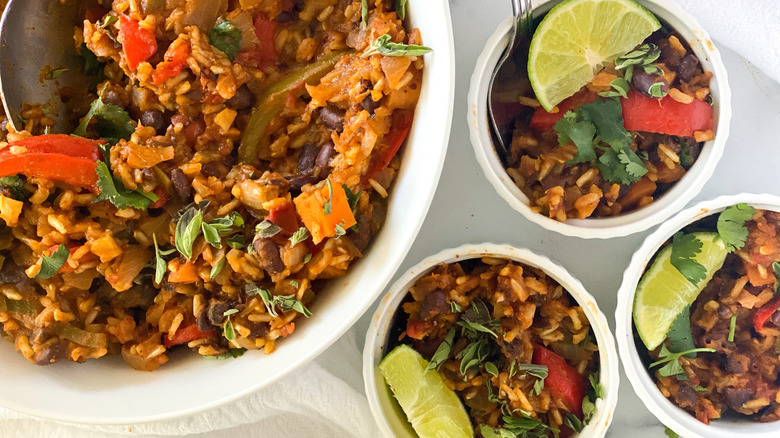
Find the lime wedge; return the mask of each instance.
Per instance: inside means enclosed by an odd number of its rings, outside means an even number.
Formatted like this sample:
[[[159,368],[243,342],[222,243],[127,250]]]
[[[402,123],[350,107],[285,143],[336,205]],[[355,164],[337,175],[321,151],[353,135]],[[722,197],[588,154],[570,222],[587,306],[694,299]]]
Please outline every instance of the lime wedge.
[[[631,51],[661,26],[657,18],[649,11],[633,0],[566,0],[551,9],[535,32],[529,49],[528,75],[538,100],[548,112],[563,100],[574,94],[590,81],[603,67],[605,63],[614,61],[618,57]]]
[[[429,362],[408,345],[400,345],[390,352],[379,365],[379,369],[414,429],[420,438],[471,438],[474,434],[470,419],[457,395],[445,385],[436,370],[426,371]]]
[[[724,262],[728,252],[718,234],[713,232],[698,232],[693,234],[702,244],[701,252],[697,254],[695,260],[706,268],[706,278],[697,285],[691,284],[671,263],[672,244],[669,244],[659,252],[653,264],[644,274],[637,287],[634,303],[633,313],[634,323],[638,333],[648,350],[656,349],[664,340],[674,320],[684,309],[694,301]]]

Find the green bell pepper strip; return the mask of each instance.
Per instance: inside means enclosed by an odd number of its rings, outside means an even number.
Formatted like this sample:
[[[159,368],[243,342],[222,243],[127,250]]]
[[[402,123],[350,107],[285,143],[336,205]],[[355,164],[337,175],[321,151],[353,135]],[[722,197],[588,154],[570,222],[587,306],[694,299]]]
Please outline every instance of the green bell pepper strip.
[[[311,84],[319,80],[332,69],[341,57],[350,52],[332,52],[304,68],[294,72],[271,85],[258,99],[259,103],[252,114],[239,146],[238,154],[240,162],[250,164],[257,161],[259,153],[259,146],[268,126],[274,117],[282,111],[288,94],[295,93],[296,97],[302,95],[305,90],[302,84]]]

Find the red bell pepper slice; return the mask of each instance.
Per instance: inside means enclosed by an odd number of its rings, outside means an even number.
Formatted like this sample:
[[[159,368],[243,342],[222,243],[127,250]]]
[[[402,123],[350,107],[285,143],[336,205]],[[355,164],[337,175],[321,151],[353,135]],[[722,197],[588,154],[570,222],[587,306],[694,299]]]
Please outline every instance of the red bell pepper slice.
[[[122,43],[124,55],[129,69],[134,72],[139,64],[146,61],[157,52],[157,43],[155,33],[140,26],[138,21],[134,20],[123,14],[119,14],[119,32],[118,39]]]
[[[760,333],[766,322],[776,311],[780,310],[780,296],[773,299],[760,308],[756,310],[753,316],[753,324],[756,332]]]
[[[197,327],[197,323],[194,323],[189,326],[177,329],[172,339],[167,335],[163,335],[163,342],[165,347],[169,348],[175,345],[184,344],[196,340],[211,337],[215,335],[216,331],[202,331]]]
[[[686,137],[692,137],[696,131],[705,131],[713,129],[714,124],[712,107],[707,103],[697,99],[689,104],[680,103],[668,96],[660,99],[652,99],[644,96],[634,90],[629,90],[627,99],[621,99],[624,125],[628,131],[644,131]]]
[[[409,133],[413,120],[413,112],[406,110],[395,110],[392,116],[393,120],[392,127],[389,133],[385,135],[383,145],[375,152],[375,156],[364,178],[364,182],[371,178],[376,178],[377,175],[388,166],[390,162],[397,153]]]
[[[96,191],[97,178],[96,163],[100,156],[98,142],[81,138],[64,135],[48,135],[24,139],[13,143],[0,151],[0,177],[21,174],[31,177],[35,177],[58,181]],[[17,153],[13,153],[18,147],[25,148]]]
[[[255,54],[259,67],[263,68],[274,64],[277,58],[276,43],[276,37],[277,25],[276,21],[270,20],[264,13],[259,13],[254,20],[255,34],[259,40],[259,44]]]
[[[281,227],[283,233],[291,237],[295,232],[299,230],[299,224],[295,209],[295,207],[290,203],[284,203],[282,206],[272,209],[266,219],[278,226]]]
[[[583,90],[573,95],[557,105],[559,111],[555,113],[549,113],[544,108],[540,107],[535,110],[529,125],[533,128],[542,131],[552,130],[556,123],[562,119],[567,112],[575,109],[582,105],[596,101],[599,98],[597,94],[587,90]]]
[[[154,194],[158,196],[158,200],[149,205],[149,209],[155,209],[163,207],[169,200],[169,196],[166,190],[163,187],[159,186],[154,189]]]
[[[582,402],[586,394],[586,385],[585,378],[575,369],[566,363],[562,357],[547,349],[538,345],[534,347],[532,363],[547,366],[548,370],[548,375],[545,380],[545,388],[549,388],[551,394],[555,397],[561,399],[568,409],[582,420]]]
[[[164,56],[164,60],[157,65],[152,75],[153,84],[160,85],[167,80],[179,74],[187,65],[187,60],[191,53],[190,43],[185,40],[177,39],[168,48]]]

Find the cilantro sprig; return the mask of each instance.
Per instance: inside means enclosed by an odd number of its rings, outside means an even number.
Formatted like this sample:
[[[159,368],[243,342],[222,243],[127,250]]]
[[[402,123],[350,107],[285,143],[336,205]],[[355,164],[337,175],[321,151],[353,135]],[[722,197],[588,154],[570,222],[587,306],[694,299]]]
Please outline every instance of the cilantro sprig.
[[[678,232],[673,237],[671,257],[671,263],[691,284],[696,285],[706,278],[707,271],[705,267],[695,260],[696,255],[700,253],[702,249],[702,243],[695,235]]]
[[[41,268],[34,278],[39,279],[48,279],[55,275],[66,262],[70,254],[68,247],[61,243],[54,252],[49,256],[43,256],[41,262]]]
[[[745,244],[749,233],[745,223],[751,220],[755,214],[755,209],[747,204],[742,203],[728,207],[720,215],[717,222],[717,230],[728,251],[733,252],[742,248]]]
[[[366,51],[360,58],[365,58],[377,54],[388,56],[394,56],[398,57],[405,56],[420,56],[433,51],[430,47],[418,45],[395,43],[391,41],[390,35],[384,34],[373,41],[368,51]]]
[[[131,135],[135,130],[135,125],[127,111],[116,105],[106,104],[100,97],[91,104],[90,109],[86,116],[82,118],[79,125],[74,132],[75,136],[88,137],[87,131],[91,121],[95,119],[95,129],[100,138],[108,139],[112,140],[111,143],[116,143],[120,139],[129,140]]]
[[[231,21],[220,19],[212,28],[209,33],[209,38],[211,45],[224,53],[228,58],[232,62],[239,51],[242,37],[242,33],[240,29],[234,25]]]
[[[714,352],[717,350],[710,348],[695,348],[677,353],[673,353],[663,344],[659,353],[659,360],[650,364],[649,368],[652,368],[663,365],[658,371],[661,376],[667,377],[686,373],[679,363],[679,359],[680,357],[702,352]]]
[[[132,207],[141,210],[146,210],[151,204],[160,198],[154,193],[145,192],[141,190],[130,190],[125,187],[121,180],[112,176],[106,163],[98,160],[96,170],[98,178],[97,184],[101,193],[93,202],[97,203],[106,200],[110,202],[120,210]]]

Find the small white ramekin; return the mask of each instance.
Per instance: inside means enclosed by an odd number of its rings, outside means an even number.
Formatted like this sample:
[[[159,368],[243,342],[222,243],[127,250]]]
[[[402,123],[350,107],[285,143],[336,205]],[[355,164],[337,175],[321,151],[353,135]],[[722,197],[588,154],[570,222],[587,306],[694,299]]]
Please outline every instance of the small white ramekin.
[[[529,206],[529,199],[515,184],[504,168],[494,149],[491,139],[487,100],[491,75],[499,58],[507,45],[511,17],[507,17],[488,41],[476,64],[468,99],[468,120],[471,139],[476,155],[485,175],[498,193],[509,205],[531,221],[547,229],[569,236],[584,238],[605,238],[620,237],[643,231],[665,220],[695,197],[712,174],[722,155],[728,135],[731,116],[731,92],[728,84],[727,73],[718,50],[712,42],[707,32],[687,13],[671,0],[637,0],[645,7],[685,38],[705,69],[714,73],[711,82],[715,123],[715,139],[704,144],[700,155],[693,167],[667,192],[646,207],[611,218],[570,219],[564,223],[532,211]],[[534,9],[534,16],[538,18],[561,0],[551,0]]]
[[[509,245],[483,243],[464,245],[460,247],[445,250],[424,260],[410,269],[393,284],[382,300],[372,319],[366,338],[363,354],[363,373],[365,388],[371,411],[386,438],[413,438],[417,437],[378,370],[378,365],[387,353],[385,349],[389,330],[395,314],[410,288],[420,278],[442,263],[452,263],[487,256],[512,260],[543,270],[563,287],[582,307],[591,325],[599,348],[600,382],[604,390],[604,398],[596,401],[596,412],[591,421],[577,437],[595,438],[604,436],[612,420],[617,401],[619,380],[618,359],[613,337],[604,314],[600,310],[595,300],[586,290],[580,281],[571,276],[567,270],[546,257],[538,255],[528,250],[515,248]]]
[[[740,194],[720,197],[713,200],[702,202],[681,212],[660,226],[657,230],[647,237],[641,247],[635,252],[629,265],[624,272],[623,281],[619,290],[616,312],[616,336],[622,364],[633,389],[648,409],[664,424],[685,438],[777,438],[780,434],[780,422],[760,423],[727,419],[715,420],[706,425],[662,395],[650,374],[640,358],[632,331],[633,318],[632,311],[636,287],[650,261],[664,243],[678,231],[690,224],[711,215],[718,213],[735,204],[745,203],[757,209],[780,211],[780,197],[763,194]]]

